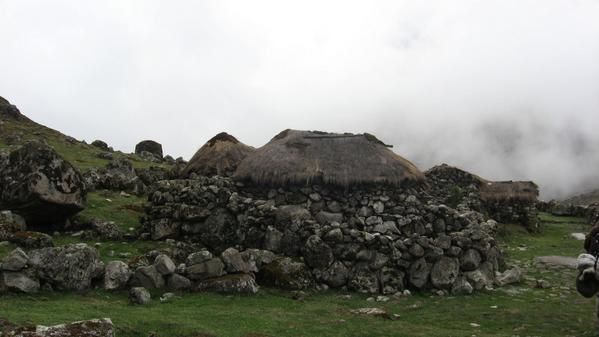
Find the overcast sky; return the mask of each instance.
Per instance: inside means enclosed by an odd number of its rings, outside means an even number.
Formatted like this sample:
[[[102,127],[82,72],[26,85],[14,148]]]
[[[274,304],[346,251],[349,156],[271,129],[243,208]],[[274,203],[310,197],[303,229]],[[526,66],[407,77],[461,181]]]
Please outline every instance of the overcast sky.
[[[540,184],[545,199],[599,186],[599,0],[361,1],[241,1],[0,0],[0,93],[32,119],[82,140],[103,139],[120,151],[131,152],[138,141],[151,138],[162,143],[166,153],[187,158],[200,146],[219,131],[227,131],[248,145],[260,146],[285,128],[348,132],[371,132],[424,170],[444,161],[492,179],[531,179]]]

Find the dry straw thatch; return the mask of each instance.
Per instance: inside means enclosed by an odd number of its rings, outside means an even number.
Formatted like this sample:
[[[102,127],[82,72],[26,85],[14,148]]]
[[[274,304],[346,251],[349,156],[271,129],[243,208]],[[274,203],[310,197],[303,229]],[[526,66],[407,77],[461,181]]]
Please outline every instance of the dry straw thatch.
[[[322,183],[347,187],[351,185],[381,183],[392,185],[398,185],[409,182],[424,182],[424,175],[412,163],[391,151],[386,145],[370,134],[337,134],[314,131],[300,131],[288,129],[275,136],[270,142],[256,151],[241,162],[234,176],[239,179],[252,181],[257,184],[276,185],[306,185],[314,183]]]
[[[488,182],[482,185],[480,192],[481,199],[488,202],[499,201],[517,201],[534,202],[538,199],[539,191],[538,187],[534,182],[528,181],[505,181],[501,182]]]
[[[225,176],[230,175],[234,172],[238,164],[249,154],[256,150],[255,149],[240,142],[234,137],[224,132],[222,132],[211,139],[198,150],[182,171],[182,177],[187,177],[192,173],[208,176],[215,175],[221,175]]]

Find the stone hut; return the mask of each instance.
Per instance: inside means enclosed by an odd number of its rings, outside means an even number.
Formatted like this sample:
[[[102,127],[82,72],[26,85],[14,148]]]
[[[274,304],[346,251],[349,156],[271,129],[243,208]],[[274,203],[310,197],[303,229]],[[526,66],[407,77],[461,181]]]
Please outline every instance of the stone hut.
[[[536,205],[538,201],[539,190],[537,185],[530,181],[513,181],[493,182],[471,173],[446,164],[442,164],[429,169],[425,174],[429,183],[432,187],[432,193],[441,201],[452,207],[464,207],[485,213],[490,217],[500,222],[509,223],[520,223],[532,231],[538,230],[537,210]]]
[[[239,141],[233,136],[225,132],[217,134],[199,149],[181,172],[181,177],[188,177],[193,173],[202,176],[210,176],[214,175],[229,176],[233,174],[237,168],[238,164],[250,154],[256,150],[252,147],[244,144]]]
[[[297,270],[306,270],[315,285],[363,292],[391,294],[408,289],[466,293],[494,285],[495,274],[502,266],[501,252],[494,239],[495,222],[472,210],[460,211],[440,204],[429,193],[424,176],[412,163],[396,154],[374,136],[286,130],[243,160],[232,178],[217,176],[158,182],[150,194],[143,223],[147,235],[155,240],[173,238],[199,243],[218,255],[231,246],[239,250],[256,249],[266,250],[294,261]],[[263,267],[280,280],[291,279],[279,262]]]

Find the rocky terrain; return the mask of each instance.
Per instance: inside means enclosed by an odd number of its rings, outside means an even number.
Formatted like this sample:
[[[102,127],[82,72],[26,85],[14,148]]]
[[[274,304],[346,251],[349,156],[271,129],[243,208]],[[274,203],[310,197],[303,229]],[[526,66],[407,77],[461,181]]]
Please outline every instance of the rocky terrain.
[[[273,138],[272,146],[296,155],[324,142],[331,147],[318,156],[338,152],[334,146],[350,145],[397,160],[395,170],[364,164],[357,165],[362,171],[374,174],[373,183],[353,183],[325,168],[321,178],[302,183],[262,171],[262,176],[234,173],[237,167],[253,173],[252,165],[262,165],[264,151],[247,148],[230,135],[213,137],[196,157],[217,156],[227,163],[194,161],[190,166],[183,160],[165,156],[158,141],[142,140],[131,154],[114,151],[105,141],[95,140],[90,145],[34,123],[4,99],[0,99],[0,296],[9,299],[54,294],[68,298],[74,294],[100,291],[109,296],[125,296],[127,303],[152,308],[155,302],[167,303],[176,298],[215,294],[259,297],[262,292],[281,291],[302,303],[310,294],[342,292],[346,296],[364,296],[378,303],[420,296],[461,298],[467,295],[492,293],[528,282],[541,289],[549,288],[542,278],[526,276],[525,269],[540,268],[538,264],[508,259],[524,247],[504,246],[499,238],[506,225],[519,224],[522,236],[543,232],[543,224],[553,223],[539,218],[539,209],[557,215],[559,206],[537,202],[538,188],[531,182],[490,182],[465,171],[442,164],[422,174],[407,160],[389,155],[384,144],[371,135],[333,134],[287,130]],[[111,319],[84,321],[73,318],[74,324],[43,326],[1,323],[3,336],[115,336]],[[592,224],[599,220],[597,207],[572,208],[559,215],[584,216]],[[379,308],[352,308],[351,315],[370,315],[392,320],[398,318]],[[206,176],[199,173],[221,171],[227,174]],[[134,200],[146,200],[143,207]],[[265,177],[275,178],[268,184]]]

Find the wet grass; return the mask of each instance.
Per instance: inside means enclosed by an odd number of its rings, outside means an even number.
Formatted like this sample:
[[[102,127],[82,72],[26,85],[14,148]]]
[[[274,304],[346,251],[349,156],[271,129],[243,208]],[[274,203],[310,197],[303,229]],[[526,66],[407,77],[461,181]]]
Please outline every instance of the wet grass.
[[[147,198],[133,195],[123,195],[119,192],[102,190],[94,192],[88,193],[85,209],[77,215],[80,221],[89,221],[93,219],[98,219],[108,221],[114,221],[125,233],[131,228],[137,229],[140,225],[139,218],[143,213],[143,205]]]

